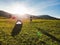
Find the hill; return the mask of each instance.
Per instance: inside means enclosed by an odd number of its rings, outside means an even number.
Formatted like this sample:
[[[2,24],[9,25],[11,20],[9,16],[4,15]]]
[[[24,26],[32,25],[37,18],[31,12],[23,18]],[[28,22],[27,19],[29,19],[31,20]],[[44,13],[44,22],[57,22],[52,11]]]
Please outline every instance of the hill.
[[[29,18],[32,17],[34,19],[44,19],[55,20],[60,20],[59,18],[53,17],[49,15],[42,15],[34,16],[36,15],[25,14],[24,18],[25,17]],[[0,10],[0,18],[3,17],[7,18],[11,18],[13,16],[14,18],[15,14],[13,15],[7,12]],[[17,15],[16,17],[18,18]],[[21,18],[20,16],[19,18]]]
[[[47,15],[40,15],[42,16],[38,16],[38,18],[43,19],[49,19],[56,20],[54,19],[58,20],[59,18],[54,17]]]
[[[40,15],[36,16],[32,15],[28,15],[34,19],[44,19],[55,20],[60,20],[59,18],[53,17],[49,15]]]
[[[12,14],[9,13],[4,11],[0,10],[0,17],[11,18]]]

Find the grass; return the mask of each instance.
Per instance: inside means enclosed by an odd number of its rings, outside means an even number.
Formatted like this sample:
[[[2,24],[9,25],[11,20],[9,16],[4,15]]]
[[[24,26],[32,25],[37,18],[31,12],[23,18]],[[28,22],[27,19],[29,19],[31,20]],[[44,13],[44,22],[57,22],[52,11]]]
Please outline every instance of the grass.
[[[12,38],[11,33],[16,21],[15,20],[7,19],[0,19],[0,43],[2,43],[2,45],[60,45],[60,43],[54,40],[53,40],[49,37],[44,34],[35,27],[37,27],[44,30],[45,31],[46,31],[50,34],[54,36],[59,39],[60,39],[60,20],[46,20],[36,19],[32,21],[32,23],[27,22],[29,21],[25,22],[27,21],[23,22],[23,26],[21,31],[17,36],[13,37]]]

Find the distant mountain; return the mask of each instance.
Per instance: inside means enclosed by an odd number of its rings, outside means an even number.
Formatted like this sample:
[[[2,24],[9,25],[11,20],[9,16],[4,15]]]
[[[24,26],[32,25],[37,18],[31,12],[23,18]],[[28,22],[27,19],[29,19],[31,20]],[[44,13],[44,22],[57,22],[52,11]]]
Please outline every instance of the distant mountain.
[[[10,13],[0,10],[0,17],[12,18],[11,17],[12,15]]]
[[[55,20],[60,20],[59,18],[54,17],[47,15],[40,15],[36,16],[32,15],[28,15],[34,19],[44,19]]]
[[[54,19],[58,20],[59,18],[54,17],[47,15],[42,15],[37,17],[40,19],[49,19],[56,20]]]
[[[34,19],[48,19],[51,20],[49,19],[56,20],[60,20],[59,18],[57,18],[47,15],[42,15],[34,16],[36,15],[25,14],[24,18],[25,17],[28,18],[32,17]],[[15,14],[14,15],[4,11],[0,10],[0,17],[12,18],[11,17],[13,16],[14,18]],[[16,17],[18,18],[17,15]],[[20,18],[21,18],[21,17],[20,16]]]

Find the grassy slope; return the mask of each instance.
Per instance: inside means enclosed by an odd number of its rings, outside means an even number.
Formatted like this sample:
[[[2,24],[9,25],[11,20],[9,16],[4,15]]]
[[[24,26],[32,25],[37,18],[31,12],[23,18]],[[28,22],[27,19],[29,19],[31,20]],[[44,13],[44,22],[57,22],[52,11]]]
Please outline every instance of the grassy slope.
[[[45,45],[46,42],[46,45],[59,45],[59,42],[53,40],[49,37],[45,35],[39,31],[38,32],[37,28],[34,27],[38,27],[46,31],[48,31],[49,34],[50,32],[50,34],[55,36],[56,38],[60,39],[60,20],[40,20],[36,19],[38,20],[33,20],[33,22],[32,23],[26,22],[23,23],[23,27],[21,32],[15,37],[13,38],[11,35],[10,37],[11,33],[11,32],[15,24],[15,21],[13,20],[8,21],[10,20],[8,19],[0,19],[0,43],[2,40],[2,44],[5,45],[9,44],[10,45],[31,45],[29,44],[34,45],[43,45],[41,44]]]

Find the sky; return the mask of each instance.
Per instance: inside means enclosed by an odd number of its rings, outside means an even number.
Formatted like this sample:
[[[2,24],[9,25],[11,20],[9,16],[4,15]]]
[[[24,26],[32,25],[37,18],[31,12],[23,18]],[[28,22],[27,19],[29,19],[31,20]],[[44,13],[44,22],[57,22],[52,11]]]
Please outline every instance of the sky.
[[[50,15],[51,16],[60,18],[60,0],[0,0],[0,10],[1,10],[14,14],[26,14],[39,15]]]

